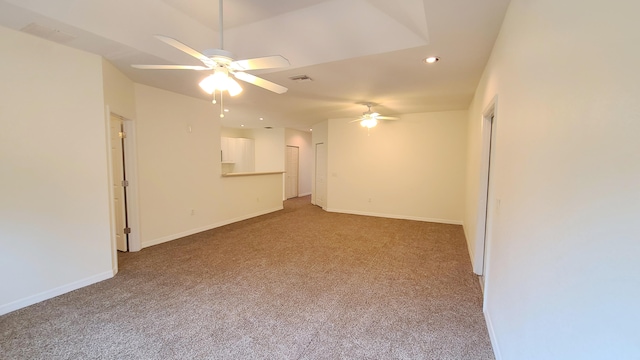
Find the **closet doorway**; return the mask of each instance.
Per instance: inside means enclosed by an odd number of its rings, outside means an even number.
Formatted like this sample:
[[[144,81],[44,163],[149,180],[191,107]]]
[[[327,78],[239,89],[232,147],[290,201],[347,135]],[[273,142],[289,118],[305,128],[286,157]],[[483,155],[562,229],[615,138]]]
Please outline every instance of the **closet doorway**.
[[[285,180],[285,199],[288,199],[298,197],[299,193],[299,147],[295,146],[286,146]]]

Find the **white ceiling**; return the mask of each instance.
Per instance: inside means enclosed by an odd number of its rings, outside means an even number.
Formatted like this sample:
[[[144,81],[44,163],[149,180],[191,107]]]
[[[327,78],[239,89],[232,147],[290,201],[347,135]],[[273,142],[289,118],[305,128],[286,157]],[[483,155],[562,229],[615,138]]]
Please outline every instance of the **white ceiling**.
[[[329,118],[357,117],[367,109],[362,102],[376,103],[374,110],[387,116],[420,112],[467,109],[500,27],[509,0],[226,0],[224,4],[224,48],[240,59],[279,54],[291,61],[289,68],[252,73],[289,88],[287,93],[278,95],[242,82],[243,93],[233,98],[225,97],[225,106],[231,110],[221,122],[225,126],[310,128],[314,124]],[[196,84],[207,74],[188,70],[142,70],[130,68],[130,64],[180,64],[201,65],[199,61],[157,40],[153,35],[160,34],[175,38],[200,51],[219,47],[218,1],[213,0],[0,0],[0,25],[19,30],[36,23],[36,30],[56,29],[55,33],[40,36],[103,56],[134,81],[198,98],[210,99]],[[310,76],[313,82],[293,82],[289,77],[302,74]],[[440,56],[441,61],[430,66],[421,60],[430,55]],[[46,66],[46,53],[42,62]]]

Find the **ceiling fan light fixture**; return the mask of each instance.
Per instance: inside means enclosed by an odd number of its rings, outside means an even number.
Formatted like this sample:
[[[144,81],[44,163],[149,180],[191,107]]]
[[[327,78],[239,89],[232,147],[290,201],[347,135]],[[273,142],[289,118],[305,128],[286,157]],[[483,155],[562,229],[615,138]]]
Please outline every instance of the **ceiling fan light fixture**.
[[[216,86],[215,79],[214,75],[212,74],[203,79],[199,84],[199,85],[206,93],[211,94],[216,90]]]
[[[235,96],[239,94],[243,91],[242,87],[239,85],[237,81],[230,77],[228,77],[226,82],[226,86],[230,96]]]
[[[223,67],[219,67],[214,70],[214,72],[212,75],[212,80],[215,85],[216,85],[216,89],[222,91],[226,90],[228,82],[227,78],[229,78],[227,69]]]
[[[377,119],[373,118],[366,118],[368,119],[363,119],[360,123],[361,126],[364,127],[369,128],[369,129],[374,127],[376,126],[378,122]]]
[[[209,94],[213,94],[214,90],[223,91],[227,90],[231,96],[235,96],[242,92],[242,87],[233,78],[229,77],[226,69],[216,69],[213,74],[209,75],[198,84],[203,90]]]

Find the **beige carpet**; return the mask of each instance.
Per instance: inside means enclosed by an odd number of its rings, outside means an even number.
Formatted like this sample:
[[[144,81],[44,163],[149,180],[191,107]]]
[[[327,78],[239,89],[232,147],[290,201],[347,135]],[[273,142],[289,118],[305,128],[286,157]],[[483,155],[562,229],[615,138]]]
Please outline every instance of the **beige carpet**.
[[[481,308],[481,294],[477,278],[472,272],[461,226],[330,213],[325,212],[309,203],[309,196],[286,201],[284,210],[145,249],[140,252],[119,254],[120,271],[116,277],[0,317],[0,358],[5,359],[494,359]]]

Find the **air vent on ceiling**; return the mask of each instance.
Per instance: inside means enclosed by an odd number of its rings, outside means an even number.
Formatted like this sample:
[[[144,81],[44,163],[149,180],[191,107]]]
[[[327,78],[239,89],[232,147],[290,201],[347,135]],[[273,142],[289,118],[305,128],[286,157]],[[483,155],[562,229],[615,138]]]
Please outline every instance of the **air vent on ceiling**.
[[[293,76],[288,79],[290,79],[297,82],[309,82],[314,80],[307,75],[296,75],[298,76]]]
[[[60,43],[67,43],[77,38],[74,35],[68,34],[56,29],[48,27],[35,23],[30,23],[30,24],[22,28],[21,31],[49,40]]]

